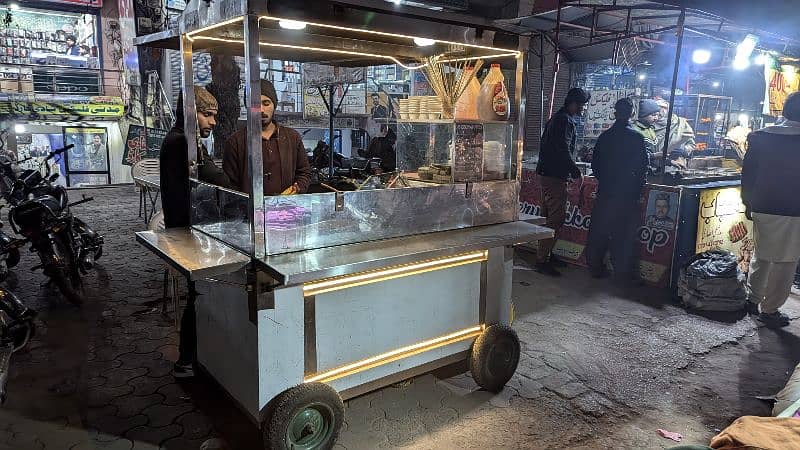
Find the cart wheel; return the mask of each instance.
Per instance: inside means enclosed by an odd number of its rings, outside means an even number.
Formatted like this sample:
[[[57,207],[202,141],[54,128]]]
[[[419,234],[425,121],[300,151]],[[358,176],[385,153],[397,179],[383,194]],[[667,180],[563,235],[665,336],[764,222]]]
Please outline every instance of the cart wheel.
[[[344,407],[341,397],[334,389],[323,383],[315,382],[298,385],[283,392],[273,400],[263,427],[264,448],[275,450],[290,449],[329,449],[333,447],[343,423]]]
[[[471,373],[476,383],[483,388],[492,392],[499,392],[512,377],[517,367],[520,356],[520,343],[515,331],[507,325],[495,324],[488,327],[477,338],[473,344],[469,364]]]

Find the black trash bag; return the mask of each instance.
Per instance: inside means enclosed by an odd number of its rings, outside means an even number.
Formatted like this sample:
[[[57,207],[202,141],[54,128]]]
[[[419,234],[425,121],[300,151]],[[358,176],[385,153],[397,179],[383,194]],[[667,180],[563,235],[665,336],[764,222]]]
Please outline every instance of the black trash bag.
[[[744,274],[740,271],[736,256],[728,252],[715,250],[698,254],[689,259],[682,267],[678,283],[678,294],[684,306],[692,309],[704,311],[738,311],[744,309],[747,298]]]
[[[733,278],[739,276],[738,262],[736,256],[732,253],[719,250],[714,250],[698,254],[690,258],[685,264],[685,270],[687,274],[691,276],[705,279],[716,278]]]

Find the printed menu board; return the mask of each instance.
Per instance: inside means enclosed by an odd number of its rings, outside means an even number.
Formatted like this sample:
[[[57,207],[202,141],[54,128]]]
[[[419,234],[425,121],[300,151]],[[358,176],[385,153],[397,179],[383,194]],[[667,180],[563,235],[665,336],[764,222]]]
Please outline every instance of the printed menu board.
[[[584,133],[584,138],[597,138],[601,133],[609,128],[615,121],[613,108],[617,100],[636,95],[636,90],[631,89],[592,91],[590,100],[587,106],[585,118]]]
[[[479,123],[455,123],[454,149],[452,161],[453,167],[452,171],[454,183],[471,181],[469,182],[481,181],[482,176],[483,158],[483,124]]]

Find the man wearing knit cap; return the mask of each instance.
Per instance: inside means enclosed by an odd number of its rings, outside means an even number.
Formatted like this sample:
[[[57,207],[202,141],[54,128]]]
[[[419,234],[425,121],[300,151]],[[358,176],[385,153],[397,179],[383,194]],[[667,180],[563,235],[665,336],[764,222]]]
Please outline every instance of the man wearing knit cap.
[[[263,195],[289,195],[307,192],[311,179],[311,169],[301,135],[293,129],[279,125],[274,120],[274,114],[277,101],[277,96],[273,84],[266,80],[261,80],[261,145],[263,168]],[[233,188],[242,192],[249,193],[252,185],[248,163],[249,155],[247,141],[247,132],[246,128],[234,133],[226,143],[223,161],[223,170],[229,178]]]
[[[184,129],[183,95],[178,98],[175,124],[162,142],[160,153],[160,184],[165,228],[187,228],[191,225],[190,212],[190,194],[188,144]],[[194,376],[193,365],[196,358],[195,283],[189,280],[187,302],[181,322],[179,350],[179,358],[173,369],[173,375],[177,378],[188,378]],[[218,105],[216,99],[204,87],[194,86],[197,126],[197,138],[208,138],[216,124]],[[229,188],[227,177],[214,163],[204,145],[198,142],[198,175],[201,180]]]
[[[659,166],[661,159],[661,153],[658,148],[658,140],[655,125],[659,118],[661,110],[659,105],[655,100],[647,99],[639,101],[638,110],[638,119],[633,124],[633,128],[644,136],[646,146],[650,161],[650,166]]]

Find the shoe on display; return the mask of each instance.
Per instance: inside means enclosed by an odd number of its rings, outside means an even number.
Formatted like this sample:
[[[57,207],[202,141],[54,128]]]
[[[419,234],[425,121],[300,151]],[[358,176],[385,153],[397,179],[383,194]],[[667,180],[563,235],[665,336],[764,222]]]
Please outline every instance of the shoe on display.
[[[754,315],[758,315],[759,313],[759,305],[756,303],[752,302],[748,300],[745,304],[745,310],[747,314]]]
[[[779,311],[774,313],[760,313],[756,318],[761,322],[768,328],[779,328],[787,326],[791,323],[789,317]]]
[[[542,274],[554,277],[560,277],[561,273],[553,267],[552,263],[547,262],[545,263],[537,263],[535,267],[535,271]]]
[[[175,363],[173,369],[172,374],[174,378],[181,379],[191,378],[195,376],[193,366],[191,363],[181,362],[183,361],[179,361]]]

